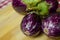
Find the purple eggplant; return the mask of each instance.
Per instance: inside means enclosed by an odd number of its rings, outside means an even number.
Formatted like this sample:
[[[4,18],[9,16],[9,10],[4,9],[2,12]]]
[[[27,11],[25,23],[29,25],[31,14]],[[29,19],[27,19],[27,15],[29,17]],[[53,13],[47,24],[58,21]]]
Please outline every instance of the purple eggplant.
[[[25,13],[26,12],[26,8],[27,6],[22,2],[20,1],[22,0],[13,0],[12,5],[15,10],[20,13]]]
[[[49,8],[49,12],[51,13],[54,12],[52,13],[56,12],[57,8],[58,8],[58,4],[57,0],[46,0],[47,4],[48,2]]]
[[[42,29],[41,26],[42,24],[40,16],[32,12],[30,12],[30,13],[26,15],[23,19],[21,23],[21,29],[24,34],[28,36],[36,36],[41,33]]]
[[[43,32],[47,35],[51,37],[59,37],[60,35],[60,16],[57,12],[57,14],[53,14],[49,16],[49,17],[44,19],[42,22],[42,26]]]

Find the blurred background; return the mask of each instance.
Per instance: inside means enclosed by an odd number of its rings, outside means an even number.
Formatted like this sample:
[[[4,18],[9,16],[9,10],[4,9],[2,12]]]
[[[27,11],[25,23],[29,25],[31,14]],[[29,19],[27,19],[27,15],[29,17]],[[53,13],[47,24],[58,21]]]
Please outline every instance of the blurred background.
[[[12,0],[0,0],[0,9],[5,6],[12,2]]]

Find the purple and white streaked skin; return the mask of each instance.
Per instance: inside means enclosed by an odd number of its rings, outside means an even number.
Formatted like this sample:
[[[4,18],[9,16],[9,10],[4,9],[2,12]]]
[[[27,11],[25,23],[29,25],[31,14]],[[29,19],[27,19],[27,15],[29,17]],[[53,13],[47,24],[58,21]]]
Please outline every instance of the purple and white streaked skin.
[[[57,8],[58,8],[58,4],[57,0],[46,0],[47,4],[48,2],[49,7],[49,11],[50,13],[55,12],[56,12]]]
[[[27,14],[23,19],[21,24],[21,28],[24,34],[28,35],[29,36],[37,36],[42,30],[41,25],[41,21],[40,17],[36,14],[34,13],[30,13],[32,14]]]
[[[12,3],[13,8],[17,11],[20,12],[25,12],[26,10],[26,5],[21,2],[21,0],[13,0]]]
[[[42,28],[44,33],[49,36],[52,37],[56,37],[60,36],[60,15],[56,14],[54,14],[49,17],[43,20],[42,25],[43,27]]]

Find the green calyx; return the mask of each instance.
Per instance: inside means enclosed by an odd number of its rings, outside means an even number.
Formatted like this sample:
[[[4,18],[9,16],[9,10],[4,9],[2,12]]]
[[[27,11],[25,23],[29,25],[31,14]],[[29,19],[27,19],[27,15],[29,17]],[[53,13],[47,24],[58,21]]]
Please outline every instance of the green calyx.
[[[27,5],[28,9],[29,7],[33,7],[36,6],[37,3],[41,1],[42,0],[22,0],[23,3]]]
[[[39,11],[40,9],[39,14],[42,15],[48,15],[48,6],[46,2],[45,1],[40,3],[39,3],[37,7],[38,9]]]
[[[27,5],[27,9],[25,10],[30,11],[31,10],[36,11],[38,15],[42,15],[43,16],[48,15],[48,5],[45,1],[39,0],[22,0],[23,3]]]

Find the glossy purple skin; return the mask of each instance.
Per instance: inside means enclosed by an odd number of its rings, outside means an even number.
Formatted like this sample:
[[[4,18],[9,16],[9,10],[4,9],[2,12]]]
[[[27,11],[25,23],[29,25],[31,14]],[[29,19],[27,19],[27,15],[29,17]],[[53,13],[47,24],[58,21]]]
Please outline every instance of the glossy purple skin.
[[[25,34],[29,36],[33,36],[34,35],[38,32],[41,32],[42,31],[41,24],[41,20],[39,16],[36,14],[34,13],[30,14],[32,13],[28,14],[23,18],[21,25],[21,28],[23,32]],[[25,33],[24,32],[25,32],[28,31],[29,33],[29,35]],[[38,35],[37,33],[36,37]]]
[[[58,8],[58,4],[57,0],[46,0],[46,1],[49,5],[49,12],[51,12],[49,13],[56,12],[57,8]]]
[[[26,5],[21,2],[21,0],[13,0],[12,5],[15,10],[19,12],[25,12],[26,8]]]
[[[51,37],[56,37],[60,36],[60,15],[56,14],[54,14],[52,15],[47,18],[43,20],[42,25],[43,27],[42,28],[45,34]]]

